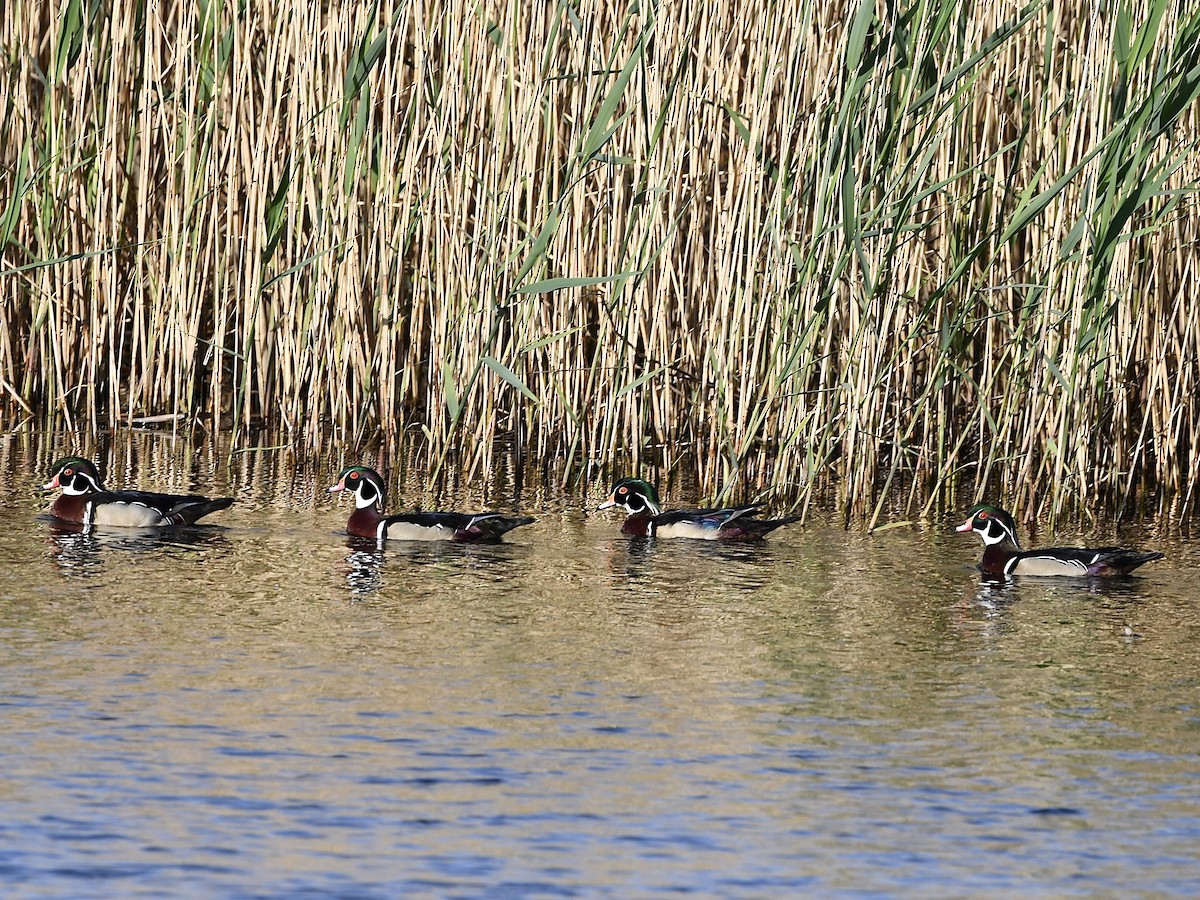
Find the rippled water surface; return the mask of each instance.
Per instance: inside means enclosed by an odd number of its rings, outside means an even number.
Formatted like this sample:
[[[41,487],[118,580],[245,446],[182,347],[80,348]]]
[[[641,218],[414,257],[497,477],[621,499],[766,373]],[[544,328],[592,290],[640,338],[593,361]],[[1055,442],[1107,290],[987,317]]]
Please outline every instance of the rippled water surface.
[[[1106,535],[1168,552],[1139,578],[1105,582],[1033,580],[995,587],[980,583],[976,538],[905,526],[872,537],[817,525],[790,527],[755,548],[630,540],[619,535],[619,516],[586,511],[599,497],[523,497],[521,506],[539,519],[498,547],[395,544],[382,551],[340,535],[349,507],[319,494],[335,471],[284,479],[268,468],[129,463],[109,483],[233,492],[240,502],[202,527],[163,532],[60,533],[41,516],[47,454],[9,446],[0,460],[0,704],[0,881],[6,896],[634,897],[687,892],[707,896],[886,893],[940,896],[1034,892],[1047,897],[1200,893],[1200,554],[1195,546],[1148,530]]]

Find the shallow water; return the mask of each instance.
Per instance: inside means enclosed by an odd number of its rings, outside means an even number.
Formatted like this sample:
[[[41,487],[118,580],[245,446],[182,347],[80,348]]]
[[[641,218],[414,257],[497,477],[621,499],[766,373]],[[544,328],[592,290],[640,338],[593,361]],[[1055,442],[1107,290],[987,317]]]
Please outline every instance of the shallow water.
[[[819,526],[792,527],[751,548],[624,539],[617,516],[586,511],[598,498],[527,496],[522,507],[539,519],[494,547],[398,544],[381,551],[338,534],[350,509],[320,494],[338,467],[304,476],[254,460],[230,471],[206,457],[163,451],[126,454],[109,482],[236,493],[240,502],[205,526],[170,532],[61,533],[39,516],[50,449],[0,448],[0,704],[0,880],[6,896],[633,897],[685,892],[708,896],[919,894],[1163,895],[1200,893],[1200,612],[1200,547],[1159,534],[1122,531],[1121,540],[1167,551],[1138,578],[1104,582],[1041,579],[994,587],[980,581],[976,538],[902,527],[872,537]]]

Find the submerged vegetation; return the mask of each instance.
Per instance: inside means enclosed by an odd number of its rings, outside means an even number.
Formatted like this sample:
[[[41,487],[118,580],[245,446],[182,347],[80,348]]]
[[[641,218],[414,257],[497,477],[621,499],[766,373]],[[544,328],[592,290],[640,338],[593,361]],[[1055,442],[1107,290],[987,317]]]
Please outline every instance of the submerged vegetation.
[[[5,421],[89,430],[153,415],[245,436],[261,425],[281,430],[300,453],[327,440],[420,452],[433,470],[479,471],[503,447],[569,476],[620,457],[631,466],[686,464],[712,499],[771,491],[803,505],[828,502],[872,522],[886,509],[916,515],[964,490],[1052,511],[1101,498],[1116,511],[1147,497],[1190,508],[1200,463],[1198,237],[1200,7],[1182,2],[824,2],[404,2],[292,4],[173,0],[8,0],[0,11],[0,303],[0,405]]]

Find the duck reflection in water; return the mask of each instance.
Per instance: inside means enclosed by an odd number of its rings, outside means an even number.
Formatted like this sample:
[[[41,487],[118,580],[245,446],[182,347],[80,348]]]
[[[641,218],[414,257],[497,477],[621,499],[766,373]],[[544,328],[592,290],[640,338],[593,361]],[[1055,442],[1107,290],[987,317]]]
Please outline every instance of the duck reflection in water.
[[[130,527],[110,528],[69,523],[52,517],[44,517],[49,525],[48,534],[49,551],[57,563],[61,574],[68,577],[87,577],[100,573],[104,568],[104,555],[108,552],[145,553],[153,552],[166,553],[203,551],[208,548],[227,546],[228,542],[221,528],[212,526],[187,526],[168,529],[159,527]]]
[[[72,525],[52,525],[49,531],[49,541],[50,553],[58,564],[61,574],[68,577],[87,577],[96,575],[103,570],[99,540],[94,530]]]
[[[1008,576],[996,576],[984,574],[973,587],[973,595],[972,600],[974,605],[985,610],[986,615],[993,616],[1002,614],[1003,610],[1018,599],[1013,578]]]
[[[623,582],[634,583],[646,581],[661,586],[686,586],[701,578],[715,590],[754,592],[770,582],[778,564],[775,549],[761,543],[731,543],[706,541],[666,542],[647,537],[613,538],[606,543],[608,569]]]
[[[983,624],[990,635],[997,636],[1006,630],[1005,620],[1019,602],[1038,604],[1057,599],[1081,600],[1081,608],[1099,612],[1105,618],[1112,619],[1114,627],[1123,626],[1135,617],[1141,601],[1147,597],[1143,580],[1130,578],[1090,578],[1064,579],[1060,577],[1012,576],[983,574],[966,587],[960,607],[964,612],[962,624],[976,617],[966,611],[973,610],[982,613]]]
[[[1147,597],[1144,580],[1135,578],[1084,578],[1064,579],[1060,577],[1018,576],[995,575],[984,573],[980,577],[974,591],[976,600],[982,605],[993,604],[1000,602],[1010,603],[1032,592],[1051,592],[1058,595],[1077,595],[1083,598],[1112,598],[1119,601],[1138,600]]]
[[[352,598],[361,598],[381,590],[386,584],[386,565],[389,554],[394,558],[398,557],[411,576],[413,567],[419,567],[425,576],[469,577],[490,583],[508,582],[525,568],[517,563],[526,558],[521,546],[502,543],[486,544],[416,541],[389,541],[385,547],[373,539],[349,535],[345,543],[350,552],[344,559],[346,566],[345,574]]]
[[[375,541],[351,536],[347,541],[347,546],[351,552],[344,558],[347,565],[346,578],[352,600],[360,598],[380,590],[384,583],[382,571],[386,553]]]
[[[609,570],[624,581],[635,582],[652,578],[652,562],[658,551],[657,543],[654,539],[645,537],[613,538],[606,542],[606,554]]]

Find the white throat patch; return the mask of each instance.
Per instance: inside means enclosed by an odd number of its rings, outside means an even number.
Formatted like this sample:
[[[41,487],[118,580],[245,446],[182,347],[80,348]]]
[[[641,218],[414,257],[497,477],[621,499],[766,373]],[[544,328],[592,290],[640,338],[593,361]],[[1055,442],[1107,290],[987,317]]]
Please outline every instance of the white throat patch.
[[[376,492],[374,486],[364,481],[354,493],[356,508],[361,509],[369,508],[377,504],[382,507],[381,499],[380,495]],[[363,487],[369,487],[373,493],[371,495],[369,499],[363,496]]]
[[[1000,543],[1006,540],[1010,541],[1019,548],[1019,544],[1014,534],[1010,533],[1008,529],[996,519],[990,519],[985,530],[979,532],[984,543],[989,546]]]
[[[78,496],[90,493],[96,493],[103,492],[101,486],[92,479],[89,475],[80,472],[70,477],[70,480],[64,483],[60,482],[63,493],[67,495]],[[76,487],[76,479],[82,479],[88,486],[83,489]]]

